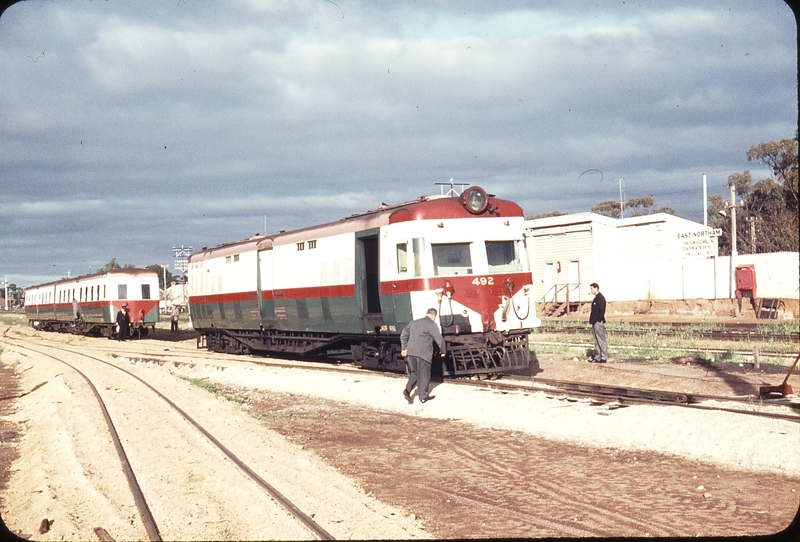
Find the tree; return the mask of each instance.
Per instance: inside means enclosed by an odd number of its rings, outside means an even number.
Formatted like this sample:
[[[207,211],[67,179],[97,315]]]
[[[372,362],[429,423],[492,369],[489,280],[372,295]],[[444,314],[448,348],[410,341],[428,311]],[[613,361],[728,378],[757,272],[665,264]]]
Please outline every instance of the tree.
[[[737,252],[750,253],[759,253],[783,251],[798,251],[800,247],[800,230],[798,220],[798,144],[796,131],[794,139],[784,139],[760,143],[751,147],[747,153],[748,160],[756,160],[771,166],[774,177],[760,180],[754,184],[749,170],[729,176],[727,186],[733,186],[742,203],[737,205]],[[711,195],[709,199],[708,218],[710,226],[722,229],[725,234],[719,240],[720,254],[726,255],[731,253],[731,223],[729,204],[722,195]]]
[[[620,218],[620,202],[613,200],[606,200],[596,204],[591,208],[591,212],[605,216],[615,218]]]
[[[625,208],[628,213],[628,217],[641,216],[659,213],[665,213],[678,216],[674,208],[667,206],[657,207],[653,197],[644,197],[640,198],[630,198],[625,204]]]
[[[796,210],[798,209],[799,188],[798,183],[798,130],[796,129],[794,138],[786,138],[775,141],[763,142],[753,146],[747,152],[748,161],[756,160],[769,166],[773,172],[775,182],[782,186],[787,207]]]
[[[562,216],[569,214],[567,213],[556,210],[554,211],[548,212],[526,217],[526,220],[531,220],[535,219]]]
[[[173,280],[177,280],[171,272],[167,268],[166,273],[164,268],[159,264],[152,264],[145,267],[148,269],[154,271],[158,274],[160,287],[163,291]]]
[[[112,258],[102,269],[103,272],[107,272],[113,269],[118,269],[123,268],[127,269],[131,268],[135,268],[135,265],[130,263],[121,265],[116,261],[116,258]]]
[[[664,206],[658,207],[653,197],[643,197],[639,198],[630,198],[625,204],[625,210],[628,217],[649,215],[657,213],[667,213],[675,216],[679,216],[673,208],[669,206]],[[613,200],[605,200],[592,207],[591,212],[613,218],[620,218],[620,202]]]

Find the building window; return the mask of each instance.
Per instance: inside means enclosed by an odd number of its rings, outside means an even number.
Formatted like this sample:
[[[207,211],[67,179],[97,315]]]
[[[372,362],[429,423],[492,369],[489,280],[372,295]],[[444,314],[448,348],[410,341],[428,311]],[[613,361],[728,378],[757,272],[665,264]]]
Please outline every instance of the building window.
[[[226,256],[225,259],[225,263],[231,263],[231,256]]]
[[[315,249],[317,241],[315,240],[311,240],[309,241],[308,242],[308,248],[311,249]]]
[[[238,262],[239,260],[239,254],[235,254],[234,256],[233,254],[233,260],[234,262]]]
[[[300,242],[296,244],[297,248],[297,251],[303,251],[305,248],[305,242]]]

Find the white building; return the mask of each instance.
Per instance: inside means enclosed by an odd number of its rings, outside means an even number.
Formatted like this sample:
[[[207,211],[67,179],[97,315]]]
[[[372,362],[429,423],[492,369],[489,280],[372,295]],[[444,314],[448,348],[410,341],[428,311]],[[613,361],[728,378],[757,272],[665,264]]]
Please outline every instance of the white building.
[[[590,302],[589,284],[596,281],[608,300],[626,301],[709,299],[730,299],[735,293],[735,277],[731,288],[731,276],[735,276],[735,267],[744,264],[755,264],[757,297],[797,299],[800,261],[797,253],[750,254],[737,256],[732,267],[729,256],[719,257],[717,237],[722,232],[695,222],[664,213],[620,219],[616,219],[592,213],[580,213],[525,221],[529,245],[532,249],[531,263],[535,279],[535,299],[539,302]]]

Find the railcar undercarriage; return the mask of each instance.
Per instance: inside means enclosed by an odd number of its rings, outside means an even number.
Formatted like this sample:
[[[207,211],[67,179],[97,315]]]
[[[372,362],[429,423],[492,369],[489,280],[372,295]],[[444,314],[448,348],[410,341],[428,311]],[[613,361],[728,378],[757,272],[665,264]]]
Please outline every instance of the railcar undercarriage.
[[[284,354],[323,356],[349,351],[356,365],[365,368],[396,372],[406,372],[405,359],[400,356],[400,336],[309,333],[268,330],[224,330],[211,328],[199,330],[197,346],[218,352],[237,354],[277,355]],[[448,376],[496,375],[526,372],[530,366],[529,328],[504,332],[497,331],[464,335],[444,335],[448,353],[443,360],[435,355],[432,373]]]
[[[69,333],[81,335],[98,336],[113,338],[117,336],[116,324],[99,323],[95,323],[78,320],[73,322],[57,320],[40,320],[31,322],[32,327],[39,330],[64,333]],[[155,330],[154,323],[151,327],[138,323],[131,323],[130,330],[130,338],[139,339],[147,337],[151,329]]]

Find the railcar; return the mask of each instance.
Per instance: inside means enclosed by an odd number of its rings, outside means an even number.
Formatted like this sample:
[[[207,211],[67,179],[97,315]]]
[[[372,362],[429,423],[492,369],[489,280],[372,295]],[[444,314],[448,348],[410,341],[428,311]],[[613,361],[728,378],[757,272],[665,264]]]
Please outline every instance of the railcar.
[[[41,330],[110,337],[116,337],[116,316],[123,304],[127,302],[130,319],[131,338],[144,338],[158,321],[159,281],[157,273],[149,269],[122,268],[76,277],[68,278],[25,288],[25,308],[27,320],[32,327]]]
[[[438,308],[438,320],[446,342],[447,356],[433,367],[433,372],[451,376],[527,371],[530,363],[529,335],[532,327],[540,324],[533,300],[532,276],[526,251],[522,209],[515,203],[497,198],[475,185],[458,196],[432,196],[396,205],[387,205],[334,222],[293,231],[249,238],[198,251],[188,258],[189,307],[193,326],[198,332],[198,347],[221,352],[313,356],[350,355],[359,367],[404,372],[405,360],[400,357],[400,333],[411,320],[422,317],[430,307]]]

